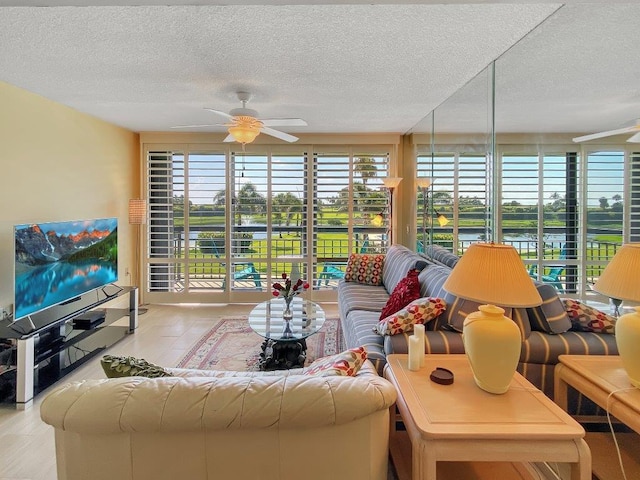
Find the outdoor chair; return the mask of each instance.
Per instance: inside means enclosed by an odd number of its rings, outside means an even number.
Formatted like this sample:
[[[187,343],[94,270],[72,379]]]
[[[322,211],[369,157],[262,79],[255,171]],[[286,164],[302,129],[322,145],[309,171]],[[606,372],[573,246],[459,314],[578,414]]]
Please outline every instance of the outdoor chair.
[[[316,285],[320,288],[322,280],[326,281],[324,286],[328,286],[330,280],[338,280],[344,278],[347,262],[324,262],[322,271],[318,276]],[[366,253],[369,246],[369,240],[367,239],[363,241],[363,242],[359,250],[360,255]]]
[[[254,262],[234,262],[233,281],[249,280],[253,280],[256,289],[261,289],[260,273],[255,267]],[[214,242],[210,244],[217,259],[222,257],[221,256]],[[224,290],[226,286],[226,275],[223,281],[222,288]],[[224,263],[220,265],[227,266]]]
[[[564,286],[560,280],[561,275],[564,273],[565,267],[552,267],[547,274],[542,275],[539,280],[543,282],[551,285],[557,290],[561,293],[565,293]],[[534,279],[538,280],[535,266],[532,266],[529,272],[530,277]]]
[[[541,275],[540,279],[538,279],[537,270],[537,265],[531,265],[528,272],[530,277],[534,279],[539,280],[543,282],[551,285],[557,290],[561,293],[565,293],[565,289],[564,286],[560,280],[561,275],[564,273],[565,266],[553,267],[549,269],[548,273]],[[566,259],[566,245],[563,246],[560,252],[559,259]]]

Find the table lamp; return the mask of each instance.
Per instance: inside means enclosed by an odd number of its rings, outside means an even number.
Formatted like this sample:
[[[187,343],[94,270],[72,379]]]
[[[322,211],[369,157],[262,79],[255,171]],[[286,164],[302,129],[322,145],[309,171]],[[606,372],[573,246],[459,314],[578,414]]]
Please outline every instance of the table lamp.
[[[593,287],[595,291],[614,299],[623,301],[640,302],[640,243],[629,243],[621,246],[610,262],[606,267]],[[640,388],[640,306],[635,306],[635,311],[621,316],[617,320],[615,326],[615,338],[621,360],[633,386]]]
[[[463,324],[463,342],[466,354],[471,366],[476,384],[485,391],[496,394],[505,393],[508,389],[518,365],[522,343],[520,330],[514,321],[504,315],[505,310],[499,306],[521,308],[540,305],[542,300],[524,265],[515,248],[504,244],[484,243],[475,243],[470,246],[460,259],[443,285],[445,290],[463,299],[481,303],[479,310],[468,315]]]

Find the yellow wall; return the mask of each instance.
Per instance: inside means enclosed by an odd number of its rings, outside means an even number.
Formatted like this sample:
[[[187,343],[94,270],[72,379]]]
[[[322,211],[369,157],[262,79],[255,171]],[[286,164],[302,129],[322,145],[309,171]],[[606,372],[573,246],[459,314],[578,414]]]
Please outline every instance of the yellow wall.
[[[119,283],[126,286],[132,283],[131,277],[125,276],[125,271],[134,272],[134,231],[128,223],[128,200],[139,195],[139,135],[0,81],[0,162],[2,166],[0,181],[0,306],[6,307],[13,303],[13,225],[22,223],[118,217],[119,235]]]

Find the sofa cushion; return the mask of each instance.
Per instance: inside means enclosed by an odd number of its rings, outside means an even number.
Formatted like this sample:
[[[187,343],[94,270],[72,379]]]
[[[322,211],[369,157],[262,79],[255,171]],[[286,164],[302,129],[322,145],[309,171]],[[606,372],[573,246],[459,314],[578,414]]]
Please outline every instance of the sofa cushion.
[[[417,261],[422,261],[425,259],[418,254],[401,245],[392,245],[387,251],[383,269],[383,282],[385,287],[388,292],[393,292],[396,286],[406,275],[409,270],[415,267]]]
[[[355,376],[367,359],[367,354],[365,348],[361,346],[359,347],[350,349],[340,353],[320,358],[314,361],[304,370],[303,375],[324,376]]]
[[[453,304],[448,306],[447,310],[448,322],[449,327],[453,330],[462,333],[464,322],[468,315],[479,310],[479,306],[484,303],[461,299],[456,297]],[[521,339],[524,340],[530,335],[531,331],[530,323],[528,313],[525,308],[515,308],[499,306],[505,310],[504,315],[514,321],[517,325],[521,333]]]
[[[464,354],[465,352],[461,334],[457,332],[442,330],[430,331],[425,332],[425,353],[430,354]],[[389,335],[384,337],[384,349],[387,354],[408,354],[408,340],[410,333],[406,332],[398,335]]]
[[[425,324],[439,315],[445,310],[446,304],[442,299],[436,298],[420,298],[415,300],[399,311],[394,313],[380,321],[374,328],[375,332],[381,335],[396,335],[405,332],[412,332],[414,324]]]
[[[386,361],[385,353],[383,348],[384,338],[373,331],[373,327],[378,323],[379,311],[375,312],[362,310],[353,310],[346,316],[341,316],[341,325],[345,343],[347,348],[352,348],[362,346],[366,348],[368,358],[374,365],[379,373],[382,374],[382,369]]]
[[[614,334],[616,318],[597,309],[589,306],[579,301],[571,299],[563,299],[564,306],[572,324],[571,331],[592,332]]]
[[[453,269],[459,260],[459,257],[442,246],[433,244],[434,245],[428,245],[425,249],[424,256],[432,262],[449,267],[449,268]]]
[[[419,276],[421,287],[421,297],[435,297],[445,299],[448,305],[455,299],[455,296],[444,290],[443,286],[446,280],[452,271],[450,268],[434,264],[428,264],[428,266],[421,272]]]
[[[101,365],[105,373],[108,378],[115,378],[131,376],[137,376],[153,378],[166,377],[172,376],[170,373],[161,367],[148,362],[146,360],[128,356],[120,356],[104,355],[101,360]]]
[[[345,282],[341,281],[338,290],[338,304],[341,317],[345,318],[348,313],[354,310],[362,310],[375,312],[378,318],[389,297],[389,295],[384,286],[373,286],[365,285],[353,282]]]
[[[536,331],[540,331],[552,334],[558,334],[568,331],[572,325],[563,303],[558,296],[557,290],[551,285],[535,282],[538,291],[541,297],[543,302],[540,306],[527,309],[532,330]]]
[[[568,332],[552,335],[544,332],[532,331],[530,337],[526,339],[522,346],[520,362],[527,363],[554,365],[558,363],[558,356],[563,354],[580,355],[617,355],[618,353],[614,335],[609,335],[592,332]]]
[[[385,258],[385,254],[362,254],[352,253],[349,257],[345,271],[344,280],[347,282],[357,282],[363,284],[377,286],[382,285],[382,275]]]
[[[419,277],[421,288],[420,297],[442,298],[447,305],[447,309],[437,318],[428,324],[428,329],[438,330],[444,328],[448,328],[448,324],[451,306],[455,301],[457,297],[444,290],[443,286],[448,276],[451,272],[450,268],[434,264],[430,264],[420,273]]]
[[[486,302],[479,302],[457,298],[452,306],[450,306],[451,311],[449,317],[449,326],[455,331],[462,333],[463,331],[463,325],[468,315],[479,310],[480,305],[486,304]],[[505,316],[511,317],[511,308],[507,309],[505,307]]]
[[[379,319],[383,319],[399,311],[416,299],[420,298],[420,285],[418,277],[419,271],[415,269],[410,269],[407,273],[406,277],[399,282],[394,289],[382,310]]]

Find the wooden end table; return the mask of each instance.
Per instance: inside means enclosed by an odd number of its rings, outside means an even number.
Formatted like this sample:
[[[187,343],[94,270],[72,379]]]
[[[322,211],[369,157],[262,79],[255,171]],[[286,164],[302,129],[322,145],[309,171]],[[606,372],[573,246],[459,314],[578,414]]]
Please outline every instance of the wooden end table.
[[[552,462],[571,463],[571,480],[591,480],[591,453],[584,439],[585,431],[576,421],[518,373],[515,374],[509,390],[501,395],[490,394],[476,386],[466,355],[426,355],[425,366],[418,371],[407,370],[408,355],[388,355],[384,376],[395,385],[398,393],[397,406],[409,436],[412,453],[412,480],[436,480],[436,462]],[[453,385],[442,385],[430,381],[429,375],[438,366],[454,372],[455,379]],[[396,431],[392,428],[392,442]]]
[[[640,389],[633,387],[618,355],[561,355],[554,371],[554,398],[557,404],[566,410],[568,401],[568,387],[571,386],[639,434],[640,432]],[[612,435],[608,433],[594,433],[587,434],[587,442],[594,446],[593,471],[599,479],[622,479]],[[640,477],[640,447],[637,434],[633,433],[616,433],[628,479]]]

